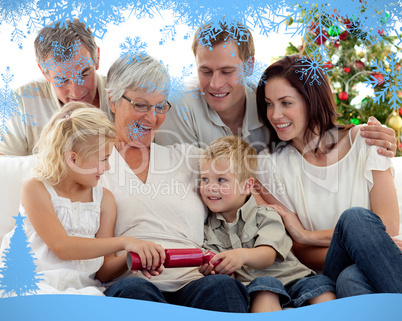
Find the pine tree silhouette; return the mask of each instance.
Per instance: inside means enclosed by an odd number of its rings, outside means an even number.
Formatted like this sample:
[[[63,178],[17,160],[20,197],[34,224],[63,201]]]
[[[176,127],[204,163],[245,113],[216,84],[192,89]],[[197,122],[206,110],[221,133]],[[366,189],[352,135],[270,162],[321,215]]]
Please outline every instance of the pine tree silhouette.
[[[9,248],[4,251],[2,259],[4,262],[4,266],[0,270],[0,290],[3,290],[2,297],[7,296],[11,296],[14,294],[18,296],[25,295],[30,293],[35,294],[39,288],[37,284],[41,279],[39,278],[40,274],[36,273],[36,266],[33,261],[35,260],[27,239],[26,235],[23,229],[23,221],[25,218],[19,212],[18,216],[14,217],[16,221],[14,232],[10,240]]]

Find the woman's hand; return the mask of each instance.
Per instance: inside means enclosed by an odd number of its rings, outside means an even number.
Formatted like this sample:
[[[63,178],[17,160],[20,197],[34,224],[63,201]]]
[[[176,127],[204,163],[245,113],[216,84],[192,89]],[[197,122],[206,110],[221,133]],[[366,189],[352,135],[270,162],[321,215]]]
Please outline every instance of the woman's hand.
[[[156,271],[151,275],[159,275],[163,269],[155,269],[160,265],[159,263],[163,264],[165,261],[166,255],[164,250],[162,246],[153,242],[145,241],[130,237],[125,237],[125,247],[124,247],[127,252],[133,252],[139,255],[143,269],[143,274],[148,277],[148,273],[144,273],[144,270],[151,270]]]
[[[280,215],[287,230],[291,236],[294,241],[301,244],[305,244],[306,242],[308,231],[304,229],[301,223],[296,214],[288,210],[286,207],[275,204],[267,204],[266,206],[270,207],[276,211]]]
[[[214,269],[214,265],[209,263],[206,263],[202,265],[198,268],[199,272],[205,276],[212,274],[211,275],[217,274],[216,273]]]

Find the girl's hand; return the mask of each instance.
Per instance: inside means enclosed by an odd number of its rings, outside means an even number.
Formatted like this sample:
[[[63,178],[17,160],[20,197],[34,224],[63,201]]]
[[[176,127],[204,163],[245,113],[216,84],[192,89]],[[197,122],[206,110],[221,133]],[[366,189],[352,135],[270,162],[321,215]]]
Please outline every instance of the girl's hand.
[[[143,269],[144,270],[154,270],[153,274],[151,272],[150,275],[158,275],[161,273],[162,269],[157,269],[157,267],[165,262],[166,255],[164,250],[162,246],[153,242],[145,241],[130,237],[127,237],[126,240],[125,250],[129,252],[133,252],[139,255]],[[148,273],[143,274],[148,277]]]
[[[219,253],[210,260],[209,264],[213,266],[213,264],[219,260],[223,261],[216,266],[215,265],[214,271],[219,274],[229,274],[229,275],[233,273],[244,265],[245,259],[242,249],[234,249],[223,252]]]
[[[202,265],[198,268],[199,272],[205,276],[212,274],[210,275],[212,275],[216,274],[214,270],[214,265],[212,264],[206,263]]]
[[[286,207],[275,204],[266,205],[273,209],[280,215],[287,230],[290,234],[293,240],[294,241],[301,244],[305,244],[306,239],[308,231],[305,230],[301,223],[296,214],[288,210]]]
[[[153,278],[152,277],[152,276],[156,276],[160,275],[163,271],[163,269],[161,268],[160,268],[153,270],[149,270],[145,269],[141,270],[142,274],[149,279]],[[133,270],[133,274],[137,274],[137,270]]]

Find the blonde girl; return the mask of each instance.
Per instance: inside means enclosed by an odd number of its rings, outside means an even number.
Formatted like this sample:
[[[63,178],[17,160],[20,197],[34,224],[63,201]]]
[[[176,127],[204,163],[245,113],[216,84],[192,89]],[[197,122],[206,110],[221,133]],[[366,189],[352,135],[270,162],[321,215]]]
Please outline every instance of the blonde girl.
[[[113,237],[113,233],[116,215],[116,205],[112,193],[98,184],[101,175],[109,169],[108,159],[110,155],[115,134],[115,130],[112,124],[101,110],[85,103],[73,102],[67,104],[52,117],[48,125],[44,128],[37,146],[37,164],[32,178],[23,184],[20,209],[21,215],[26,215],[25,224],[25,231],[32,250],[36,258],[37,272],[42,274],[43,281],[39,282],[40,293],[75,293],[97,295],[102,295],[104,289],[100,284],[127,272],[125,256],[115,256],[116,252],[124,250],[138,253],[144,268],[143,273],[148,277],[159,274],[161,270],[156,270],[160,256],[164,262],[164,250],[160,245],[130,237]]]

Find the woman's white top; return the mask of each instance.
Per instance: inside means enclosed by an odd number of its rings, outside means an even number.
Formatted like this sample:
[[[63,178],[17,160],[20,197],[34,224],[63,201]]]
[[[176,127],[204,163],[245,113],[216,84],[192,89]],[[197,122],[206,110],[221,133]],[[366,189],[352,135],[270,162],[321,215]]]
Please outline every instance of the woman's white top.
[[[115,236],[129,236],[157,243],[166,249],[181,248],[201,248],[203,241],[203,232],[207,211],[198,194],[199,158],[203,150],[188,144],[168,146],[162,146],[152,143],[150,147],[150,159],[148,175],[144,184],[133,172],[119,152],[114,147],[110,159],[111,169],[102,176],[100,183],[114,194],[117,206],[117,216],[115,230]],[[198,267],[192,268],[166,268],[161,275],[154,277],[150,280],[162,291],[176,291],[188,283],[199,278],[203,277],[198,271]],[[120,278],[133,276],[132,272],[128,272]],[[138,276],[143,277],[139,271]]]
[[[325,167],[316,166],[309,163],[304,159],[297,149],[290,145],[271,155],[266,149],[258,155],[258,171],[257,178],[270,193],[280,202],[293,212],[297,213],[302,224],[306,230],[314,231],[334,228],[341,214],[350,207],[358,206],[371,209],[369,192],[373,186],[372,170],[384,171],[391,167],[394,176],[391,158],[377,154],[377,146],[369,146],[361,136],[360,129],[352,143],[351,130],[349,130],[349,136],[351,148],[345,156],[336,163]]]

